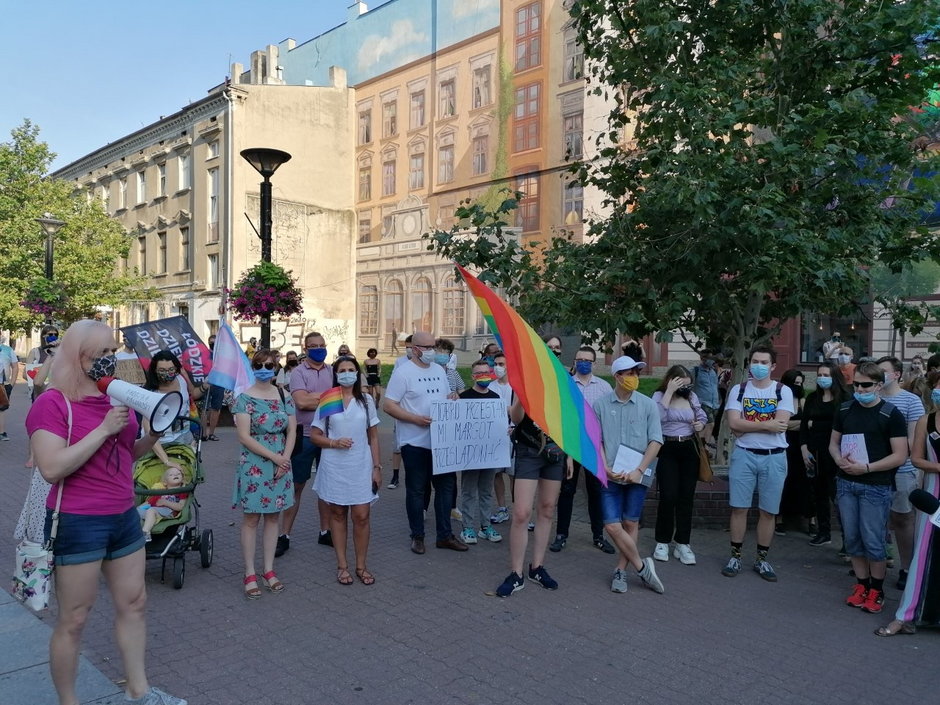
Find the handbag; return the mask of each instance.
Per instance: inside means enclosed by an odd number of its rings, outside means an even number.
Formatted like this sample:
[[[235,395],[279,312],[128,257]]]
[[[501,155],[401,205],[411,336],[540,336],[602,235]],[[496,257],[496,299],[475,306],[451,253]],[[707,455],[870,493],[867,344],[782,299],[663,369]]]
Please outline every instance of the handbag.
[[[64,479],[59,482],[56,502],[52,517],[50,536],[44,545],[25,538],[18,544],[15,553],[15,562],[12,583],[12,592],[13,596],[35,611],[39,612],[47,608],[52,590],[52,578],[54,570],[54,560],[53,545],[57,534]],[[70,445],[72,430],[72,409],[68,398],[63,395],[68,411],[68,430],[67,445]]]
[[[4,384],[0,384],[0,412],[8,410],[10,405],[9,397]]]
[[[714,477],[708,450],[697,434],[695,434],[695,445],[699,460],[698,477],[698,482],[712,482]]]

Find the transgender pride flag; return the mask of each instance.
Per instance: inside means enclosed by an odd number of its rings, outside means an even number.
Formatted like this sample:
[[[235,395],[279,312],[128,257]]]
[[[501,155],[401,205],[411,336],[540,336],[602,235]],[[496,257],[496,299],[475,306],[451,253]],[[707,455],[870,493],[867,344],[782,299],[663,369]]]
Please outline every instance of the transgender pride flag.
[[[217,333],[212,358],[212,368],[207,378],[208,383],[233,391],[236,396],[243,392],[254,383],[255,379],[248,358],[238,343],[234,333],[227,323],[223,320]]]

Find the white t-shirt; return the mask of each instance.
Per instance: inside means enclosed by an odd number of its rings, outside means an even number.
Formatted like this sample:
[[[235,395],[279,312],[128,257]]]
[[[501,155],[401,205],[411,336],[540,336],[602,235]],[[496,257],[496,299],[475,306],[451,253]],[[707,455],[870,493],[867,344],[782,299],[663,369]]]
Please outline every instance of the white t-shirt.
[[[897,394],[889,395],[881,394],[881,398],[895,406],[903,415],[906,423],[909,427],[911,423],[917,422],[925,413],[924,405],[920,397],[908,391],[899,389]],[[898,468],[897,472],[901,473],[905,472],[910,473],[916,472],[916,468],[913,465],[909,454],[908,457],[902,465]]]
[[[450,392],[444,368],[433,363],[427,368],[422,368],[411,360],[394,369],[386,390],[386,398],[401,405],[404,410],[421,416],[430,416],[431,400],[446,400]],[[431,449],[430,427],[397,420],[397,432],[400,446],[409,445]]]
[[[767,388],[757,388],[752,381],[748,381],[742,402],[738,401],[740,385],[735,385],[728,393],[725,411],[740,411],[743,420],[751,422],[759,422],[773,419],[778,409],[794,413],[793,392],[785,385],[781,385],[779,404],[777,398],[777,382],[773,381]],[[736,439],[736,444],[742,448],[763,449],[786,448],[788,444],[784,433],[751,432],[743,434]]]

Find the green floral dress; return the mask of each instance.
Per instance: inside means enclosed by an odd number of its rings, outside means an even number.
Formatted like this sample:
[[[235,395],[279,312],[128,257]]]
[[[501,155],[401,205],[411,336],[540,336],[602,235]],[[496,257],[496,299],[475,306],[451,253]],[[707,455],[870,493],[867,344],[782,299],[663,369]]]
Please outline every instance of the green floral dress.
[[[243,446],[241,450],[233,494],[233,508],[241,507],[245,513],[267,513],[278,512],[290,507],[294,504],[292,473],[287,471],[280,479],[274,479],[275,467],[273,462],[252,452]],[[232,408],[233,415],[241,413],[250,415],[250,433],[252,438],[279,455],[285,452],[286,434],[290,425],[294,423],[295,409],[293,402],[290,398],[270,400],[256,398],[243,393],[237,397]]]

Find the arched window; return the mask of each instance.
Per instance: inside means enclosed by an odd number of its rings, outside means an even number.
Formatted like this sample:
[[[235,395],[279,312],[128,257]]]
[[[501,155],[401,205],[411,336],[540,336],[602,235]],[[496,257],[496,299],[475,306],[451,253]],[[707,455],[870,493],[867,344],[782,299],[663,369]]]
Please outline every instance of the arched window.
[[[418,331],[420,330],[427,331],[432,331],[432,291],[430,281],[426,278],[422,277],[415,282],[411,295],[411,308],[412,324],[413,330]]]
[[[404,298],[402,285],[399,281],[393,279],[386,284],[384,313],[385,311],[385,329],[386,333],[389,337],[390,348],[395,342],[398,335],[403,332],[404,324]]]
[[[442,334],[446,336],[460,336],[464,334],[465,320],[465,291],[462,282],[458,282],[453,275],[449,275],[443,282],[442,300],[443,304],[442,317]]]

